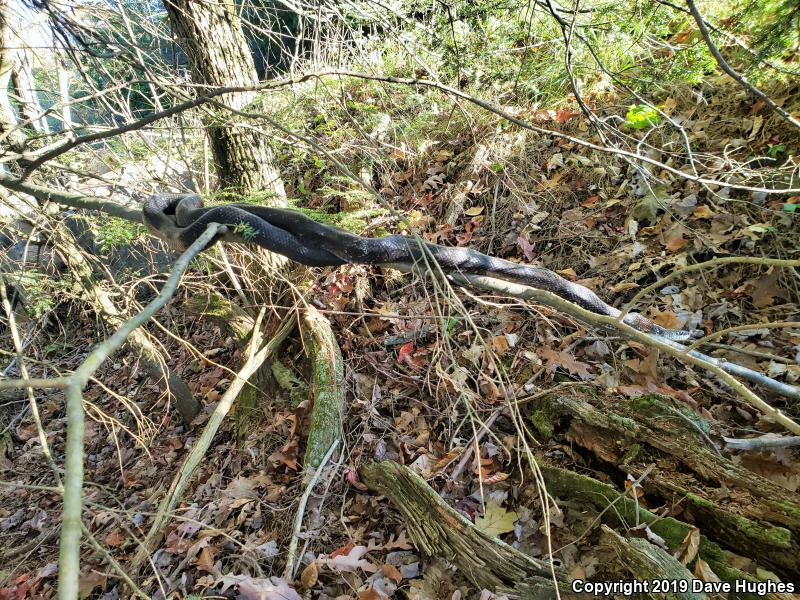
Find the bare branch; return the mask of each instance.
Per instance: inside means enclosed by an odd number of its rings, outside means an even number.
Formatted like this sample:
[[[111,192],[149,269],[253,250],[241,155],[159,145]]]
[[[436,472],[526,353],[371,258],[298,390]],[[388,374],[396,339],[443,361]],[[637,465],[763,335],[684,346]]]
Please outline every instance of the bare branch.
[[[69,382],[65,391],[67,426],[64,467],[64,493],[59,558],[58,591],[59,599],[70,600],[79,597],[80,545],[82,529],[83,447],[84,429],[83,390],[92,375],[108,357],[123,344],[131,332],[146,322],[167,303],[177,289],[181,277],[192,258],[206,246],[211,239],[226,228],[213,222],[176,261],[172,272],[159,295],[106,340],[98,345],[76,370],[67,378]]]
[[[727,448],[735,450],[752,451],[772,450],[775,449],[800,446],[800,436],[781,436],[779,437],[767,436],[752,438],[735,438],[723,437]]]

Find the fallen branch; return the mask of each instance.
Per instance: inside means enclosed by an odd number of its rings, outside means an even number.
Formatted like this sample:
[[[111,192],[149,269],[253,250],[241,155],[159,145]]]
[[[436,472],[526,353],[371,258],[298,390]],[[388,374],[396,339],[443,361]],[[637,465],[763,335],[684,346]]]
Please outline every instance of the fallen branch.
[[[726,458],[705,443],[706,435],[695,424],[704,424],[700,416],[690,413],[686,420],[674,418],[670,401],[653,395],[627,399],[597,395],[582,397],[576,394],[544,400],[536,405],[532,419],[540,433],[559,428],[572,447],[585,449],[611,468],[634,477],[647,470],[651,470],[644,487],[649,494],[656,494],[669,505],[677,504],[697,523],[701,523],[703,533],[725,542],[725,546],[743,555],[750,556],[776,573],[787,576],[800,570],[800,505],[794,493]],[[731,490],[727,498],[716,497],[715,490],[722,489]],[[675,471],[682,474],[680,478],[674,478]]]
[[[762,266],[775,266],[787,268],[793,268],[800,267],[800,260],[779,259],[760,257],[721,257],[690,265],[675,270],[648,286],[637,291],[631,299],[621,310],[620,320],[629,312],[642,297],[651,292],[663,287],[668,283],[684,275],[695,271],[711,269],[715,267],[730,264],[752,264]]]
[[[343,384],[344,376],[342,356],[334,334],[327,319],[313,307],[309,305],[306,310],[305,325],[310,335],[307,341],[308,353],[312,364],[311,385],[313,404],[311,416],[311,422],[304,459],[306,475],[320,466],[329,448],[342,438],[342,426],[345,404],[345,397]]]
[[[670,549],[677,549],[688,536],[693,534],[694,526],[669,516],[663,517],[652,513],[635,500],[620,492],[610,485],[593,478],[551,465],[539,463],[549,493],[556,497],[568,499],[572,502],[578,502],[602,512],[604,521],[627,527],[634,523],[644,523],[656,534],[665,541]],[[722,581],[727,581],[733,584],[737,581],[757,582],[759,579],[731,565],[742,564],[746,559],[724,549],[701,533],[698,554]],[[761,597],[770,600],[785,600],[785,595],[769,593]],[[755,594],[746,597],[756,599]],[[612,510],[606,509],[613,504]]]
[[[740,439],[736,438],[723,437],[726,448],[731,450],[754,451],[770,450],[784,448],[800,446],[800,436],[787,436],[773,437],[761,436],[763,437],[747,438]]]
[[[408,468],[391,461],[366,464],[359,469],[360,479],[372,490],[386,496],[401,513],[416,548],[426,555],[442,558],[451,562],[478,587],[493,590],[502,590],[526,587],[526,598],[540,597],[553,598],[555,584],[550,577],[550,565],[520,552],[498,539],[479,530],[463,516],[452,508],[418,475]],[[559,580],[566,580],[566,576],[556,570]]]
[[[295,326],[294,314],[290,313],[283,321],[280,327],[267,344],[257,351],[256,350],[261,341],[260,333],[254,331],[248,348],[247,359],[234,380],[221,398],[198,439],[177,473],[165,497],[157,510],[150,528],[133,559],[128,566],[129,572],[136,572],[147,560],[161,539],[164,528],[169,521],[175,508],[186,489],[191,478],[211,444],[216,433],[235,400],[252,375],[259,369],[262,364],[280,345]]]
[[[686,582],[686,592],[678,592],[680,588],[671,583],[663,593],[656,596],[668,600],[707,600],[708,596],[704,593],[693,592],[691,583],[694,579],[691,572],[679,561],[670,554],[649,541],[639,538],[625,538],[603,524],[601,530],[600,546],[610,549],[616,556],[617,561],[622,568],[633,576],[634,580],[642,581],[667,580],[671,582]],[[653,593],[650,598],[656,597]]]

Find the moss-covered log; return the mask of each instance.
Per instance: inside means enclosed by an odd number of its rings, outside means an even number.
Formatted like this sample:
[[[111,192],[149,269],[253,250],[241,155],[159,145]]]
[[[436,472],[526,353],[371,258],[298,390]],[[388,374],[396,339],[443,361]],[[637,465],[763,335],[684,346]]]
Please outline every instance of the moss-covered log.
[[[244,348],[250,340],[256,326],[256,320],[254,316],[228,299],[218,294],[209,293],[205,296],[197,296],[190,299],[185,304],[186,310],[195,315],[210,319],[219,325],[234,338],[240,348]],[[259,400],[259,392],[264,389],[271,375],[269,365],[265,362],[248,381],[249,385],[244,386],[237,397],[234,410],[237,434],[242,437],[249,432],[252,416],[256,410]]]
[[[571,396],[544,401],[537,408],[536,426],[566,417],[570,421],[565,433],[568,440],[592,452],[595,456],[638,478],[652,463],[656,464],[643,484],[645,490],[684,508],[690,521],[700,524],[703,532],[738,554],[751,557],[786,578],[800,571],[800,504],[796,495],[713,451],[701,432],[708,425],[688,408],[671,408],[665,399],[649,396],[603,406],[601,410],[582,398]],[[592,402],[603,402],[599,397]]]
[[[692,592],[692,574],[684,565],[671,555],[662,549],[646,540],[639,538],[624,538],[603,524],[601,534],[601,545],[611,550],[616,557],[619,567],[631,574],[633,580],[643,582],[652,582],[656,580],[668,580],[676,582],[685,582],[686,591],[681,592],[679,585],[664,592],[655,593],[652,589],[648,592],[643,592],[643,596],[655,600],[706,600],[708,596],[704,593]]]
[[[555,497],[566,498],[595,509],[605,522],[627,527],[637,523],[646,523],[652,531],[663,539],[671,550],[676,550],[693,529],[692,525],[670,517],[661,517],[651,512],[630,497],[619,492],[612,486],[590,477],[548,464],[539,463],[549,493]],[[732,565],[748,562],[740,556],[725,550],[704,535],[700,535],[699,556],[708,563],[714,572],[721,580],[733,583],[738,580],[757,582],[757,579]],[[770,594],[766,596],[744,593],[732,593],[729,600],[756,600],[766,598],[770,600],[789,600],[788,597],[777,594]]]
[[[316,469],[335,440],[342,438],[342,425],[345,403],[343,362],[340,350],[334,334],[327,319],[312,307],[308,305],[305,320],[305,328],[308,333],[306,340],[306,347],[311,363],[311,388],[313,403],[310,427],[304,461],[305,470]]]
[[[500,540],[482,532],[445,502],[421,477],[408,468],[390,461],[363,465],[359,470],[360,479],[371,489],[387,497],[403,516],[411,538],[417,549],[427,556],[435,556],[450,561],[469,579],[479,587],[506,592],[516,591],[515,596],[530,599],[540,598],[549,600],[554,597],[554,586],[550,565],[519,552]],[[567,578],[556,569],[557,578],[562,582]]]

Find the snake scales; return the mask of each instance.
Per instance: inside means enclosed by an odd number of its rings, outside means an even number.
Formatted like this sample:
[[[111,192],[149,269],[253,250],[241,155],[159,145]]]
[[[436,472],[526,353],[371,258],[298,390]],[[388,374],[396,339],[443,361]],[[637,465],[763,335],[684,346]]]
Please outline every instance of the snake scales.
[[[329,225],[319,223],[297,211],[238,203],[205,208],[199,196],[192,194],[155,194],[146,201],[143,208],[144,221],[152,231],[176,249],[186,249],[213,222],[229,226],[228,234],[218,236],[209,245],[220,239],[255,244],[308,266],[336,266],[346,264],[361,264],[403,266],[409,269],[424,258],[420,243],[412,237],[396,235],[370,239]],[[423,242],[426,253],[438,262],[444,272],[487,276],[552,292],[596,314],[619,317],[620,311],[604,302],[588,288],[569,281],[548,269],[515,263],[462,247],[449,247]],[[679,342],[692,336],[687,332],[663,328],[637,313],[630,312],[623,320],[640,331],[657,334]]]

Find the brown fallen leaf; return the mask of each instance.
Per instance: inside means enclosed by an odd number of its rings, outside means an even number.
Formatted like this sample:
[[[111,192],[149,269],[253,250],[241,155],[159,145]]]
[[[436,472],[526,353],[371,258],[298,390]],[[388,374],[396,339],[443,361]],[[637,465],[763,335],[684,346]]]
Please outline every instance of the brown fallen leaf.
[[[685,537],[680,546],[674,554],[675,558],[681,561],[685,565],[686,565],[696,558],[699,547],[700,539],[700,533],[698,527],[693,527]]]
[[[383,595],[376,590],[372,586],[366,590],[357,593],[358,600],[386,600],[386,596]]]
[[[319,572],[316,561],[313,561],[303,569],[300,578],[301,583],[306,589],[310,589],[318,582]]]
[[[590,375],[590,365],[579,361],[573,356],[566,352],[556,350],[546,347],[536,349],[536,352],[546,363],[547,372],[551,374],[555,371],[556,367],[561,367],[570,373],[578,376],[583,380],[589,379]]]
[[[116,529],[108,534],[105,538],[106,544],[113,547],[117,547],[123,545],[126,539],[125,533],[121,529]]]
[[[713,583],[714,582],[721,582],[721,581],[708,564],[702,558],[697,558],[694,575],[705,582]]]
[[[402,576],[400,572],[396,567],[392,565],[387,563],[382,566],[381,570],[384,575],[395,582],[399,584],[402,580]]]
[[[710,219],[716,215],[707,205],[702,205],[695,208],[692,213],[695,219]]]
[[[787,293],[779,286],[779,271],[773,268],[770,272],[757,280],[753,284],[750,293],[753,303],[756,308],[762,308],[773,304],[776,298],[787,299]]]

